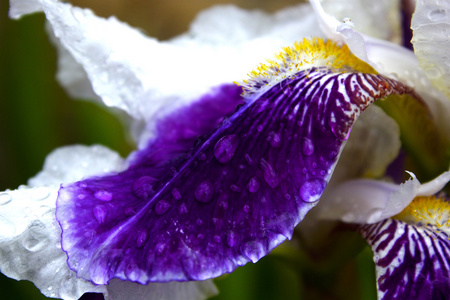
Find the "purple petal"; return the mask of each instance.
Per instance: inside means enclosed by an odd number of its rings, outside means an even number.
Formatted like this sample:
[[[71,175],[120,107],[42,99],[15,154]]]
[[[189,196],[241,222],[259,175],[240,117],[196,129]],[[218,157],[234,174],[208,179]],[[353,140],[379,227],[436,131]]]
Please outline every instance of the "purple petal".
[[[114,277],[146,284],[151,281],[201,280],[221,275],[249,262],[255,262],[287,238],[291,238],[294,227],[317,202],[326,186],[344,143],[357,116],[374,100],[392,93],[411,92],[407,87],[380,76],[365,74],[334,74],[322,69],[312,69],[286,79],[263,94],[249,100],[214,130],[217,124],[229,110],[233,93],[219,94],[197,103],[162,122],[159,128],[159,136],[145,149],[136,154],[129,169],[119,174],[85,180],[61,187],[57,204],[57,217],[63,231],[62,240],[63,248],[68,254],[70,267],[81,277],[98,284],[104,284]],[[193,144],[195,137],[212,131],[211,135],[201,137]],[[211,113],[207,110],[213,105],[219,109]],[[220,115],[224,99],[228,103]]]
[[[361,232],[372,248],[377,271],[378,298],[383,300],[392,299],[404,300],[415,299],[419,300],[438,299],[447,299],[450,292],[450,245],[448,234],[434,226],[414,226],[399,220],[388,219],[382,222],[361,227]]]

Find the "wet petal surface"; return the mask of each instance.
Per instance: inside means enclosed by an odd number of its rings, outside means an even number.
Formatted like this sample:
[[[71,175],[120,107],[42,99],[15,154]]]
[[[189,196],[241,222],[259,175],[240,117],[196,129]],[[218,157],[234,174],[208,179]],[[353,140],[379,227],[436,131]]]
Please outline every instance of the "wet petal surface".
[[[145,149],[135,154],[129,169],[121,173],[99,178],[93,178],[64,186],[60,191],[57,206],[57,216],[63,231],[63,249],[68,253],[70,266],[82,277],[98,284],[105,283],[114,277],[146,284],[151,281],[190,280],[201,280],[221,275],[249,262],[255,262],[291,235],[294,227],[317,202],[326,186],[353,123],[363,109],[375,100],[391,93],[412,92],[405,86],[380,76],[360,73],[335,73],[319,68],[301,72],[271,87],[267,92],[248,98],[246,103],[216,128],[220,118],[216,115],[211,122],[205,122],[206,107],[223,99],[211,97],[188,108],[177,115],[178,123],[164,122],[158,138]],[[212,133],[199,138],[191,149],[195,136]],[[232,98],[227,94],[221,98]]]

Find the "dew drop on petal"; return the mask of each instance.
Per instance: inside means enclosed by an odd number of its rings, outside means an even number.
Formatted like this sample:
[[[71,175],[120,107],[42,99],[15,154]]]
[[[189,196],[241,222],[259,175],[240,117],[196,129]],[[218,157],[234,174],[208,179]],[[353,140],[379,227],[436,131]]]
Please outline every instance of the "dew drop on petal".
[[[11,202],[12,200],[12,198],[10,194],[5,192],[4,193],[0,193],[0,205],[5,205]]]
[[[198,239],[203,240],[205,236],[202,234],[198,234],[197,237]]]
[[[50,193],[48,189],[44,188],[40,187],[42,188],[37,188],[33,190],[32,195],[32,199],[35,201],[41,201],[47,199],[50,195]]]
[[[252,261],[254,263],[256,263],[265,253],[264,248],[262,244],[255,241],[251,241],[246,243],[242,246],[242,254]]]
[[[245,213],[249,213],[250,211],[250,206],[246,204],[246,205],[243,206],[243,210]]]
[[[268,185],[272,188],[274,188],[278,186],[279,182],[279,178],[277,174],[275,172],[271,164],[266,161],[267,160],[261,159],[261,165],[263,172],[264,179]]]
[[[94,216],[96,219],[100,224],[104,223],[104,222],[106,218],[107,213],[107,209],[105,206],[101,205],[96,205],[95,207],[94,205],[93,212]]]
[[[208,202],[212,199],[213,195],[213,187],[211,183],[207,180],[206,180],[202,182],[195,188],[194,195],[197,200],[204,203]]]
[[[137,247],[141,247],[144,244],[148,237],[148,233],[144,230],[140,230],[137,235],[137,239],[136,244],[137,242]]]
[[[41,228],[37,228],[33,226],[42,227],[45,225],[41,224],[36,224],[38,225],[32,225],[25,234],[25,238],[22,240],[22,244],[24,248],[31,252],[39,251],[40,250],[44,247],[45,247],[48,241],[47,237],[42,233],[38,231],[43,229]]]
[[[319,179],[311,179],[313,180],[308,180],[304,182],[300,188],[299,194],[303,201],[310,203],[318,201],[321,196],[326,184],[327,183],[323,180]]]
[[[203,220],[199,218],[200,219],[197,219],[196,223],[199,227],[200,226],[203,224]]]
[[[313,141],[312,140],[308,138],[304,138],[303,141],[302,149],[302,153],[306,156],[309,156],[313,154],[315,150]]]
[[[113,194],[109,192],[104,190],[100,190],[96,192],[95,191],[94,197],[99,200],[104,201],[111,201],[112,199]]]
[[[178,200],[182,198],[180,191],[176,188],[173,188],[172,190],[172,194],[174,198],[174,199]]]
[[[156,204],[155,211],[157,215],[162,215],[168,211],[171,206],[171,204],[164,200],[161,200]]]
[[[223,137],[218,141],[214,147],[214,150],[213,150],[215,158],[221,163],[223,164],[229,162],[233,157],[237,147],[239,143],[239,141],[236,135],[232,134]]]
[[[255,177],[254,177],[250,179],[247,185],[247,187],[250,193],[254,193],[258,191],[260,186],[258,179]]]
[[[132,190],[133,194],[139,198],[144,199],[146,199],[150,197],[155,192],[154,189],[154,185],[157,181],[158,180],[150,176],[142,176],[135,181],[132,186]]]

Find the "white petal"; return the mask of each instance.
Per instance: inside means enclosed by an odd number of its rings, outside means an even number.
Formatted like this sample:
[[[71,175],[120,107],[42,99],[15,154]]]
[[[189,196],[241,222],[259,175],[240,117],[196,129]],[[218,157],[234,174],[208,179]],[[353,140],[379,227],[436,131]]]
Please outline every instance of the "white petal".
[[[46,158],[44,163],[43,170],[34,177],[29,180],[28,184],[30,187],[49,186],[59,188],[60,184],[78,181],[91,176],[98,176],[116,171],[120,171],[126,168],[124,160],[115,152],[101,145],[86,146],[80,145],[74,145],[59,148],[50,153]]]
[[[418,196],[429,196],[437,193],[444,188],[444,187],[450,180],[450,171],[447,171],[442,174],[433,180],[427,183],[421,185],[418,192]]]
[[[133,300],[145,300],[149,299],[156,300],[183,300],[187,299],[192,300],[201,300],[206,299],[218,293],[217,290],[211,280],[190,282],[151,283],[145,286],[135,283],[122,281],[117,279],[113,279],[107,288],[108,294],[105,300],[120,300],[129,299],[131,294]]]
[[[322,197],[318,214],[320,218],[334,220],[340,220],[351,223],[375,223],[399,213],[412,201],[416,194],[420,184],[416,178],[412,178],[403,184],[399,185],[373,180],[351,180],[327,190]]]
[[[309,6],[301,6],[270,15],[259,12],[248,12],[229,6],[214,8],[202,14],[193,24],[190,32],[170,42],[162,42],[146,37],[140,32],[113,18],[105,19],[97,17],[89,10],[79,8],[52,0],[34,0],[39,3],[60,43],[70,54],[77,63],[81,64],[92,84],[93,91],[103,100],[106,105],[120,108],[139,120],[151,120],[162,108],[172,110],[174,106],[193,99],[206,92],[213,86],[241,79],[264,58],[269,57],[282,46],[286,46],[306,35],[320,34]],[[20,16],[20,11],[16,11],[14,16]]]
[[[325,12],[333,16],[338,20],[350,19],[358,31],[376,38],[387,40],[399,43],[401,41],[400,14],[400,1],[384,0],[377,1],[369,0],[349,0],[345,1],[337,0],[323,0],[321,3]]]
[[[57,188],[38,187],[30,189],[22,186],[19,190],[3,192],[0,196],[3,199],[0,212],[0,268],[3,274],[17,280],[31,280],[45,296],[52,297],[77,300],[84,293],[89,291],[96,292],[105,292],[104,287],[91,285],[91,283],[76,277],[76,273],[69,269],[66,262],[67,258],[65,252],[61,251],[60,240],[61,230],[55,218],[55,203],[57,195]]]
[[[41,291],[45,296],[77,300],[83,293],[92,292],[107,293],[105,286],[96,286],[82,279],[78,279],[75,272],[71,271],[66,263],[67,257],[60,244],[61,230],[55,218],[56,201],[59,185],[64,182],[70,182],[79,180],[89,176],[122,170],[125,166],[124,162],[117,153],[99,145],[89,146],[76,145],[57,149],[50,154],[46,159],[43,170],[29,182],[33,188],[22,186],[17,190],[0,193],[0,269],[6,276],[19,280],[23,279],[32,281]]]
[[[416,8],[413,15],[411,27],[413,30],[413,37],[412,42],[421,67],[431,81],[434,86],[446,95],[448,101],[450,101],[450,57],[448,54],[450,46],[450,1],[445,1],[419,0],[416,4]]]
[[[370,224],[378,222],[398,214],[417,196],[427,196],[435,194],[447,184],[450,180],[450,170],[442,174],[432,181],[421,185],[414,175],[409,172],[412,178],[400,185],[373,180],[351,180],[326,190],[318,206],[318,216],[325,219],[340,220],[351,223]]]

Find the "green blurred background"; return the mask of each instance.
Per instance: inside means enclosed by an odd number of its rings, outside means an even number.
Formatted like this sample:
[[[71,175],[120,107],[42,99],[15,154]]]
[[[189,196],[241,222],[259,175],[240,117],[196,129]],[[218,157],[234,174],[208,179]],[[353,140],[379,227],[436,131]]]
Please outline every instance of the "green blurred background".
[[[44,31],[44,16],[40,14],[25,17],[19,21],[7,19],[8,1],[2,0],[0,10],[0,98],[0,190],[14,189],[39,171],[47,154],[57,147],[76,143],[87,144],[99,143],[107,146],[126,156],[134,147],[117,118],[102,108],[88,102],[70,99],[55,80],[56,54]],[[294,243],[285,245],[255,265],[251,264],[239,269],[231,275],[224,276],[216,281],[222,293],[215,300],[230,299],[374,299],[375,289],[373,265],[371,261],[371,252],[367,248],[354,258],[347,258],[338,269],[330,271],[325,261],[317,266],[297,252]],[[111,0],[83,1],[71,1],[78,6],[89,7],[102,16],[116,15],[120,19],[144,30],[150,35],[162,39],[167,39],[187,30],[190,22],[200,10],[215,4],[234,3],[244,8],[272,11],[299,2],[292,0],[273,1],[263,0],[210,1],[205,0],[173,1]],[[12,280],[0,275],[0,300],[45,299],[31,283]]]

